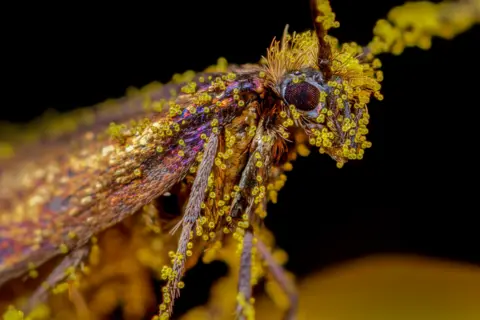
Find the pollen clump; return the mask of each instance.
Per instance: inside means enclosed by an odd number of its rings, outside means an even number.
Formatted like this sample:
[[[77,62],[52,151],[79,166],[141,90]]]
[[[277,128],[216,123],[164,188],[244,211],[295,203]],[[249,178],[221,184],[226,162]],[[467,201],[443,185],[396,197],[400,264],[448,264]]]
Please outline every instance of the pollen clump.
[[[425,50],[431,48],[432,37],[439,37],[449,39],[467,30],[480,21],[480,2],[477,0],[471,1],[444,1],[440,3],[434,3],[425,1],[415,2],[407,2],[406,4],[391,9],[387,16],[387,19],[382,19],[377,22],[373,31],[375,36],[368,46],[372,55],[388,52],[395,54],[401,54],[406,47],[418,47]]]
[[[13,306],[9,306],[7,310],[5,312],[2,317],[2,320],[24,320],[24,314],[22,311],[18,310]]]

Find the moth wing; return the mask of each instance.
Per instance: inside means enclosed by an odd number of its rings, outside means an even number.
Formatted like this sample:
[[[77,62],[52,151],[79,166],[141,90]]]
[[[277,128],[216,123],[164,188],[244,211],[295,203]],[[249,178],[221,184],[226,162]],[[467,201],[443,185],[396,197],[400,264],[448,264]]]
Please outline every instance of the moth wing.
[[[92,108],[93,122],[87,125],[80,119],[72,119],[78,115],[78,111],[58,117],[57,121],[77,121],[78,131],[66,132],[56,136],[46,136],[45,132],[41,132],[36,142],[20,146],[12,158],[0,159],[0,284],[23,274],[31,267],[38,267],[55,256],[82,246],[94,235],[122,220],[167,191],[183,178],[195,159],[196,151],[192,149],[190,153],[179,161],[176,147],[164,153],[158,153],[151,144],[132,149],[129,139],[121,145],[105,130],[112,121],[128,124],[131,119],[148,117],[150,122],[161,121],[169,112],[167,103],[159,110],[145,112],[145,103],[157,104],[168,100],[171,90],[179,89],[179,84],[156,87],[139,93],[132,97],[123,98]]]

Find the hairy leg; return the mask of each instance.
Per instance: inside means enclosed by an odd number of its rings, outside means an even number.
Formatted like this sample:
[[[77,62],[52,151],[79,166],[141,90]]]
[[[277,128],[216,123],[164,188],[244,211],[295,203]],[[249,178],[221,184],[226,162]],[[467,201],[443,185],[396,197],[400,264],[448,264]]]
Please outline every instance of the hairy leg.
[[[65,257],[63,259],[48,276],[43,285],[39,286],[34,292],[23,307],[22,309],[26,315],[27,314],[32,311],[33,308],[40,303],[44,302],[48,297],[48,292],[50,288],[52,288],[68,277],[67,269],[76,269],[80,264],[87,256],[89,252],[89,248],[85,246],[75,250],[69,254]]]
[[[247,319],[253,319],[254,317],[253,308],[250,302],[252,295],[251,274],[252,260],[253,234],[250,230],[246,230],[243,239],[242,251],[240,261],[240,270],[239,274],[238,287],[237,306],[236,311],[238,319],[244,320]]]
[[[282,289],[287,295],[290,303],[289,307],[286,311],[284,318],[286,320],[292,320],[296,319],[296,315],[298,308],[298,294],[296,290],[294,285],[287,276],[283,269],[274,259],[270,251],[264,243],[259,239],[257,239],[256,246],[260,254],[266,263],[272,275]]]
[[[218,145],[219,136],[212,134],[206,146],[202,161],[199,166],[186,207],[184,215],[182,219],[172,231],[175,232],[181,225],[182,229],[178,244],[177,252],[174,258],[171,277],[170,277],[166,287],[168,291],[164,293],[165,308],[168,315],[172,315],[174,301],[179,295],[179,284],[185,270],[185,263],[187,256],[188,244],[195,225],[197,220],[200,216],[201,210],[201,204],[205,196],[205,191],[208,181],[208,177],[212,169]],[[165,300],[166,293],[168,295]]]

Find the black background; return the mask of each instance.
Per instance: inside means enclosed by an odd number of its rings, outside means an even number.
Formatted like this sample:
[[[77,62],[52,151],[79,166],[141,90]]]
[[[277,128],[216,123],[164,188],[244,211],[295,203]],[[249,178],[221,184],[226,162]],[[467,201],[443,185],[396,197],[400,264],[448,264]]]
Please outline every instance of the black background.
[[[431,50],[409,49],[399,57],[389,55],[381,56],[385,78],[383,85],[384,100],[370,103],[371,120],[369,136],[373,144],[362,161],[351,162],[339,171],[331,159],[316,152],[296,162],[276,205],[270,205],[267,223],[277,236],[278,244],[291,255],[287,267],[300,276],[345,260],[373,253],[404,252],[480,264],[477,215],[478,197],[476,177],[478,144],[477,118],[480,62],[480,30],[478,26],[450,41],[435,39]],[[50,6],[40,3],[3,9],[1,74],[2,78],[0,120],[17,121],[31,120],[49,108],[66,110],[95,104],[109,98],[121,97],[129,86],[140,87],[156,80],[166,82],[175,73],[190,69],[201,70],[222,56],[232,63],[257,62],[274,36],[280,37],[287,22],[291,30],[303,31],[311,27],[308,1],[242,0],[244,1],[157,1],[153,4],[80,5],[69,2]],[[332,33],[342,41],[368,42],[375,22],[401,1],[343,1],[331,1],[341,26]],[[187,286],[178,307],[185,308],[207,299],[208,282],[226,270],[220,265],[196,267],[185,279],[193,284]],[[205,286],[204,294],[191,291]]]

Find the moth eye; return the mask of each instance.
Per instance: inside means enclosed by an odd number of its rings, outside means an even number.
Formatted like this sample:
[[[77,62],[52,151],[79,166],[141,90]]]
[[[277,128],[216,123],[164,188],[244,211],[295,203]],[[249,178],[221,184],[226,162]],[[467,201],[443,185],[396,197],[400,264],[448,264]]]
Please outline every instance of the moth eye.
[[[300,83],[291,83],[287,85],[285,92],[285,99],[289,104],[293,104],[299,109],[305,111],[309,111],[314,109],[318,105],[320,94],[319,90],[314,86],[305,81]]]

